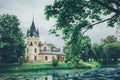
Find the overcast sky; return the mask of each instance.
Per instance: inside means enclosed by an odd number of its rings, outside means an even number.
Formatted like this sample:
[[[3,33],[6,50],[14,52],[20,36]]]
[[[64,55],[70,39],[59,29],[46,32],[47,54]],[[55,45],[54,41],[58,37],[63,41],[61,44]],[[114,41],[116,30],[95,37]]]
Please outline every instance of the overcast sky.
[[[20,27],[25,34],[28,28],[29,29],[32,22],[33,16],[34,13],[34,20],[36,28],[40,29],[39,30],[40,37],[40,41],[50,43],[56,44],[55,45],[60,48],[62,47],[64,42],[63,41],[60,37],[56,37],[53,35],[48,35],[49,33],[49,28],[50,30],[55,23],[55,19],[50,19],[48,22],[45,18],[44,11],[45,6],[53,3],[54,0],[0,0],[0,14],[6,13],[16,15],[20,21],[21,23]],[[93,43],[95,42],[100,43],[101,38],[104,38],[109,35],[115,35],[116,33],[116,28],[108,28],[106,24],[104,23],[99,25],[98,25],[93,28],[93,29],[88,31],[86,34],[87,35],[89,35],[92,40],[92,44]]]

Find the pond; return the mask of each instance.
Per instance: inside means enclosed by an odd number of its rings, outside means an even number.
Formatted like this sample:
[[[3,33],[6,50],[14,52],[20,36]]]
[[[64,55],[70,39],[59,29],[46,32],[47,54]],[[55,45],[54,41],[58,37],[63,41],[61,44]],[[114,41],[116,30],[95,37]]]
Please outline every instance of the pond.
[[[120,70],[115,68],[99,68],[101,69],[91,71],[85,70],[86,71],[76,69],[72,70],[49,70],[43,71],[31,72],[27,72],[11,73],[6,73],[0,74],[0,80],[120,80]]]

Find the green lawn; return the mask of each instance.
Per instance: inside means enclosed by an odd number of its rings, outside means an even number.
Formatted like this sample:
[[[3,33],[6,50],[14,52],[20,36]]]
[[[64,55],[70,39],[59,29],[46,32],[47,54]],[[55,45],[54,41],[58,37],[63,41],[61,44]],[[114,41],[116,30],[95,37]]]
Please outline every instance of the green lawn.
[[[46,70],[55,70],[58,69],[56,70],[63,69],[75,69],[76,67],[72,64],[66,65],[68,64],[63,63],[59,63],[58,66],[54,67],[54,65],[53,67],[51,63],[25,63],[21,66],[20,66],[16,64],[10,64],[6,65],[2,68],[0,68],[0,72],[18,72],[27,71],[31,71]],[[100,64],[97,62],[80,62],[79,67],[79,69],[94,69],[100,67]]]

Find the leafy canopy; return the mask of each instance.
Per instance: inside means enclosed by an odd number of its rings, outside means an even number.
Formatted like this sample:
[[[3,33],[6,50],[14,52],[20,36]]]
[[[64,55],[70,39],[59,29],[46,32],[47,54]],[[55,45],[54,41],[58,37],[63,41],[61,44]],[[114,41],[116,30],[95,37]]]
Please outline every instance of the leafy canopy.
[[[108,44],[112,43],[117,42],[117,39],[114,35],[110,35],[108,36],[104,39],[102,39],[103,44]]]
[[[120,22],[120,1],[118,0],[54,0],[54,3],[51,5],[46,6],[45,10],[46,18],[49,19],[51,17],[58,19],[57,20],[56,28],[52,30],[54,30],[54,31],[58,30],[62,30],[62,31],[65,36],[65,38],[69,38],[73,32],[77,30],[79,31],[85,29],[87,30],[93,27],[93,26],[101,23],[107,21],[108,25],[109,26],[114,27],[115,25],[116,24]],[[80,27],[76,29],[75,29],[76,27]]]
[[[0,15],[0,45],[1,43],[0,50],[0,55],[2,58],[2,63],[5,62],[16,62],[19,57],[20,59],[20,56],[23,56],[25,51],[25,47],[24,42],[23,34],[19,27],[18,27],[20,23],[19,22],[19,21],[16,16],[7,14],[2,14],[4,15]]]
[[[63,39],[67,42],[66,46],[68,46],[67,53],[65,52],[66,54],[69,53],[66,57],[70,57],[69,60],[72,56],[73,61],[80,60],[80,57],[82,57],[82,52],[88,53],[84,51],[86,50],[85,49],[83,50],[84,45],[88,44],[86,43],[81,42],[84,41],[84,34],[87,30],[91,29],[96,25],[104,22],[107,21],[108,26],[114,27],[114,26],[120,22],[120,1],[118,0],[54,0],[54,3],[51,5],[46,6],[45,10],[46,18],[49,20],[50,17],[54,18],[58,21],[57,22],[55,26],[52,30],[49,31],[52,33],[57,34],[58,29],[59,30],[62,31],[63,35]],[[74,55],[76,56],[73,56]]]

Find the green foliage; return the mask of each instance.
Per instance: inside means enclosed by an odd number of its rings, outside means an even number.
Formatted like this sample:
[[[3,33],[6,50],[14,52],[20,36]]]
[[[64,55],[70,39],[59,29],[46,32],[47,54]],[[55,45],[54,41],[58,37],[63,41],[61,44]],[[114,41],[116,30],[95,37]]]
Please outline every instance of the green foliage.
[[[77,65],[78,64],[80,60],[87,61],[89,61],[91,58],[92,60],[95,55],[94,51],[93,50],[91,45],[91,41],[89,37],[88,36],[84,36],[81,40],[81,36],[78,36],[78,37],[75,35],[73,35],[77,37],[73,37],[76,39],[71,40],[67,45],[65,48],[65,53],[64,51],[65,55],[65,62],[69,62],[67,63],[71,62],[72,62],[72,63]]]
[[[82,44],[81,42],[82,46],[82,48],[81,59],[84,61],[89,61],[89,59],[93,59],[94,55],[95,55],[92,48],[91,43],[91,41],[89,37],[88,36],[84,36],[82,40]]]
[[[112,43],[117,42],[117,38],[113,35],[110,35],[108,36],[104,39],[102,40],[103,44],[108,44]]]
[[[6,44],[7,43],[0,42],[0,48],[3,48]]]
[[[120,42],[113,42],[115,43],[107,44],[106,43],[105,47],[107,58],[108,59],[112,60],[113,58],[114,62],[118,62],[118,60],[120,57]]]
[[[104,39],[101,41],[103,41],[102,44],[98,45],[99,44],[95,44],[94,43],[93,48],[96,54],[95,60],[100,62],[104,64],[115,63],[117,63],[119,58],[120,58],[120,52],[119,54],[120,50],[120,42],[118,42],[116,37],[114,35],[110,35],[108,36]]]
[[[53,67],[54,66],[58,66],[58,60],[57,59],[53,59],[52,62]]]
[[[0,15],[0,37],[1,35],[0,40],[0,44],[2,44],[2,47],[0,49],[0,54],[2,55],[0,55],[2,58],[2,63],[7,63],[8,61],[14,63],[12,62],[16,62],[21,55],[24,55],[25,49],[23,34],[19,27],[18,27],[20,23],[19,22],[19,21],[16,16],[7,14],[2,14],[4,15]]]
[[[71,30],[73,30],[78,26],[81,28],[77,30],[78,31],[82,30],[82,28],[87,29],[89,29],[93,27],[93,26],[101,23],[107,21],[108,25],[109,26],[113,27],[115,24],[119,23],[120,19],[120,9],[119,11],[120,6],[118,5],[119,3],[119,0],[112,1],[106,0],[100,0],[102,1],[94,0],[54,0],[54,3],[51,5],[46,6],[45,11],[46,17],[48,20],[51,16],[52,17],[57,19],[57,23],[54,30],[59,30],[63,31],[63,34],[65,34],[66,37],[63,38],[69,38],[71,34],[74,33],[74,31],[71,32]],[[64,32],[64,30],[66,30],[65,33]],[[102,18],[105,17],[106,19]],[[117,2],[118,4],[116,4]],[[68,34],[69,32],[70,34]],[[68,35],[69,37],[67,37]],[[106,17],[107,16],[109,17]]]
[[[80,52],[82,45],[80,43],[80,38],[82,38],[78,35],[73,35],[77,37],[73,37],[71,41],[67,44],[65,48],[65,53],[64,51],[65,55],[65,60],[66,58],[65,62],[70,62],[68,61],[75,63],[73,64],[78,64],[80,60],[81,56],[81,50]]]
[[[97,59],[96,54],[97,56],[97,52],[95,55],[95,50],[92,49],[89,43],[91,43],[88,41],[83,39],[84,35],[85,32],[90,29],[94,26],[96,25],[104,22],[107,21],[108,25],[109,26],[113,27],[115,24],[119,23],[120,19],[120,10],[119,12],[120,5],[119,7],[116,3],[119,2],[118,0],[114,1],[104,0],[54,0],[54,3],[51,5],[46,6],[45,10],[46,18],[49,20],[50,17],[56,18],[57,20],[57,22],[55,26],[51,32],[51,33],[56,34],[58,30],[62,31],[63,35],[63,38],[66,42],[66,48],[65,52],[66,58],[66,62],[69,61],[73,62],[78,63],[81,58],[85,61],[87,61],[90,53],[93,56],[89,56],[92,58],[93,57]],[[102,55],[104,55],[103,51],[102,53],[101,51]],[[102,50],[102,47],[99,48]],[[106,19],[102,18],[105,17]],[[114,2],[116,2],[115,5]],[[99,53],[98,55],[100,55]]]
[[[2,57],[0,55],[0,64],[2,61]]]

